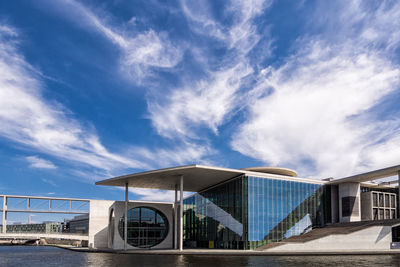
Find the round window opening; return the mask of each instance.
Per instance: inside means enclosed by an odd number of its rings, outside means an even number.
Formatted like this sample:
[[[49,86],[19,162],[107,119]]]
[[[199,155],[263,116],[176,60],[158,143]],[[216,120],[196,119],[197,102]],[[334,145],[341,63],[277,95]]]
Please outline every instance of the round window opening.
[[[168,221],[165,215],[159,211],[153,208],[147,207],[139,207],[128,210],[127,237],[127,243],[132,246],[142,248],[147,248],[155,246],[162,242],[166,237],[168,233],[169,228]],[[118,228],[119,234],[124,241],[124,226],[125,214],[123,214],[119,221]]]

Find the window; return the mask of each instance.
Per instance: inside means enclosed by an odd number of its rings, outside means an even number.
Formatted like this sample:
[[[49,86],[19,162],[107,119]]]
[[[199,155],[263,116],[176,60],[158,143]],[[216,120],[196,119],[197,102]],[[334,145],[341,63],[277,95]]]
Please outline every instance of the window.
[[[379,207],[384,207],[383,194],[384,193],[380,193],[379,196]]]
[[[373,193],[373,206],[378,207],[378,198],[377,193]]]
[[[389,195],[387,194],[385,194],[385,207],[390,207],[389,200]]]
[[[385,219],[390,219],[390,211],[391,210],[387,209],[385,211]]]
[[[169,227],[168,221],[164,214],[157,210],[153,208],[147,207],[136,207],[138,208],[133,208],[128,211],[127,241],[128,244],[136,247],[145,248],[152,247],[160,243],[164,240],[168,233]],[[118,228],[120,236],[124,239],[124,225],[125,215],[124,213],[119,222]]]
[[[375,208],[373,210],[373,220],[378,220],[379,219],[378,214],[378,210],[379,209]]]
[[[384,209],[379,209],[379,219],[382,220],[384,219]]]
[[[391,208],[395,208],[396,206],[396,200],[395,195],[391,195],[390,198],[391,196]]]

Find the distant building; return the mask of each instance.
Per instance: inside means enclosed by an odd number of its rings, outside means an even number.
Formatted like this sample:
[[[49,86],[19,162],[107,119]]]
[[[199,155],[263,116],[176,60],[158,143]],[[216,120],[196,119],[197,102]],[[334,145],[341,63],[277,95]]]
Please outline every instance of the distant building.
[[[80,215],[76,216],[72,219],[68,220],[65,221],[64,226],[63,232],[72,233],[84,234],[88,234],[89,228],[89,215],[85,214],[86,215]]]
[[[41,223],[29,224],[24,224],[18,223],[11,225],[7,225],[6,230],[7,228],[7,233],[42,233],[51,234],[60,233],[62,225],[58,222],[45,222]]]

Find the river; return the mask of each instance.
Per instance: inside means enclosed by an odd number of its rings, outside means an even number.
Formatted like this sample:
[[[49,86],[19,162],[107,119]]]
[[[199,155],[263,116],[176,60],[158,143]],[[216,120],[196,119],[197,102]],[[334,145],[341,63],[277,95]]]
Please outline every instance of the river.
[[[207,267],[220,266],[226,267],[243,266],[250,266],[254,267],[263,266],[336,266],[349,266],[353,267],[358,266],[400,266],[400,255],[348,256],[206,256],[202,255],[198,256],[188,255],[148,255],[126,254],[96,253],[78,252],[52,247],[16,246],[0,246],[0,266],[3,267],[7,266],[30,267],[42,266],[47,267],[88,266],[92,267],[125,266],[203,266]]]

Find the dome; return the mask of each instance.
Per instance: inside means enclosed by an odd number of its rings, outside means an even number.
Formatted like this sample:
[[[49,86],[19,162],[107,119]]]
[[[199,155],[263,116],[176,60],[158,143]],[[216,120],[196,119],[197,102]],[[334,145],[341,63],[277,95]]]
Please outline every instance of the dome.
[[[291,169],[279,167],[250,167],[248,168],[243,168],[243,170],[257,172],[272,174],[287,176],[293,177],[297,177],[297,172]]]

